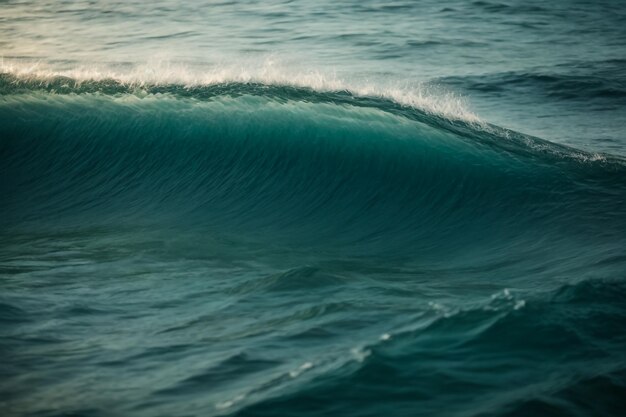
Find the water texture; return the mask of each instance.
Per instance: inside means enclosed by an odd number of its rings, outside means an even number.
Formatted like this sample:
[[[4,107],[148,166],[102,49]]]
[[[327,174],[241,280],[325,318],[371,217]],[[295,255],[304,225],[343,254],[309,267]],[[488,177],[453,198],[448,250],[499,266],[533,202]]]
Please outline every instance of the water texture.
[[[0,332],[0,414],[10,416],[621,416],[626,408],[626,91],[624,6],[616,2],[572,2],[222,2],[178,4],[171,2],[0,2]]]

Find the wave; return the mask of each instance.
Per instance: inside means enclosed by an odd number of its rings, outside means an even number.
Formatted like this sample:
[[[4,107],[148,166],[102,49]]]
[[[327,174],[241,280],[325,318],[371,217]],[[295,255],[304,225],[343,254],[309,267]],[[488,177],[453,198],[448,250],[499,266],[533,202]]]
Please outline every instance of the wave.
[[[625,228],[623,199],[626,194],[626,165],[623,158],[604,154],[592,154],[482,123],[476,123],[408,105],[380,96],[362,96],[349,91],[320,90],[293,85],[233,82],[196,85],[146,83],[130,84],[116,79],[80,80],[59,76],[41,78],[4,73],[0,77],[0,123],[4,131],[0,149],[2,184],[3,229],[31,224],[79,225],[84,224],[155,224],[218,229],[270,237],[274,240],[297,239],[301,243],[329,242],[358,251],[372,245],[392,252],[403,247],[422,250],[465,247],[470,239],[476,244],[501,245],[563,234],[616,238]]]
[[[132,92],[170,90],[170,87],[177,87],[178,92],[188,90],[192,95],[197,88],[234,84],[276,86],[310,89],[319,92],[346,92],[353,96],[382,98],[402,105],[416,108],[448,118],[474,123],[481,123],[480,118],[469,110],[466,101],[457,95],[422,83],[389,82],[384,84],[374,83],[368,80],[342,79],[335,72],[327,73],[309,70],[295,70],[271,59],[260,62],[243,62],[199,69],[160,61],[145,65],[99,66],[86,66],[72,65],[69,69],[48,63],[9,59],[0,63],[0,72],[3,76],[1,92],[10,92],[17,88],[42,89],[58,92],[79,91]]]
[[[498,93],[507,92],[513,95],[532,94],[537,94],[557,100],[570,101],[577,101],[583,103],[594,101],[609,103],[619,106],[626,95],[626,85],[624,79],[601,71],[594,68],[579,68],[573,69],[569,66],[566,73],[540,73],[512,72],[494,73],[477,76],[449,77],[439,79],[440,82],[470,91],[474,91],[482,93]],[[609,66],[612,62],[603,62],[604,66]],[[617,60],[617,64],[612,65],[618,65],[621,61]]]
[[[626,318],[623,301],[626,289],[622,281],[593,279],[562,286],[542,294],[535,293],[526,299],[507,290],[494,294],[489,300],[451,311],[437,305],[418,318],[412,329],[383,334],[379,339],[358,349],[338,367],[333,367],[311,378],[296,382],[268,398],[245,401],[234,414],[239,416],[349,414],[356,403],[368,410],[367,415],[378,415],[390,412],[400,415],[413,415],[417,406],[422,415],[440,415],[443,403],[447,412],[460,415],[506,416],[535,414],[568,415],[574,410],[595,415],[616,415],[624,407],[621,394],[626,387],[626,371],[621,352],[625,337],[618,330]]]

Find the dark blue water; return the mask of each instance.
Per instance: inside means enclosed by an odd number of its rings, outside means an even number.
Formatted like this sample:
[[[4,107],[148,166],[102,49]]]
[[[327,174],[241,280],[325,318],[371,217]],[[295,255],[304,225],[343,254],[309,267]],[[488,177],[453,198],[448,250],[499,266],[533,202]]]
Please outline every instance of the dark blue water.
[[[0,3],[0,341],[0,414],[10,416],[622,416],[626,407],[626,87],[626,8],[617,1],[525,2],[230,2],[180,5],[172,2],[8,2]]]

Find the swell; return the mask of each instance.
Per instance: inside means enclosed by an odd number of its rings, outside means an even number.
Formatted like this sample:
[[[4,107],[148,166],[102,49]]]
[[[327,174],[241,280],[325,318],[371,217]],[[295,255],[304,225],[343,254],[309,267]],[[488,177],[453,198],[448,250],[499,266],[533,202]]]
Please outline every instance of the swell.
[[[617,415],[625,405],[623,393],[626,388],[626,372],[622,347],[626,339],[620,330],[626,319],[624,300],[626,289],[622,281],[593,279],[564,285],[546,292],[514,293],[505,290],[495,294],[486,302],[476,302],[453,310],[437,305],[417,317],[407,318],[408,328],[383,334],[379,339],[364,344],[341,365],[285,389],[278,395],[241,405],[234,415],[241,416],[354,414],[354,404],[360,404],[362,416],[389,413],[404,416],[414,415],[416,408],[424,416],[441,415],[442,403],[447,413],[458,415],[512,416],[523,415]]]
[[[300,244],[326,243],[359,251],[373,247],[393,251],[406,247],[423,250],[465,248],[471,235],[474,245],[502,246],[504,242],[520,242],[567,235],[613,241],[625,231],[623,199],[626,194],[626,166],[620,157],[587,153],[485,124],[448,118],[383,98],[358,96],[346,91],[321,91],[293,86],[252,83],[229,83],[190,87],[176,84],[129,85],[115,80],[79,81],[66,78],[24,79],[5,73],[0,80],[0,123],[4,131],[0,149],[3,201],[0,206],[3,228],[96,225],[136,225],[221,230],[279,241],[296,239]]]

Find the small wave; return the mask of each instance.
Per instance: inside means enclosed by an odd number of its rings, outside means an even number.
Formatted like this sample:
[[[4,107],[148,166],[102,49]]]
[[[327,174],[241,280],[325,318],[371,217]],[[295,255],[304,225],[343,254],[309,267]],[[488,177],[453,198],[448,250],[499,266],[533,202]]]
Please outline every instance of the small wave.
[[[340,286],[346,283],[346,279],[342,277],[324,272],[317,268],[309,266],[294,268],[285,272],[278,273],[262,278],[255,278],[248,282],[239,286],[233,290],[236,293],[247,293],[251,292],[255,293],[261,290],[268,291],[295,291],[304,292],[323,287],[335,287]]]
[[[595,308],[556,300],[553,296],[571,291],[572,286],[566,285],[542,295],[536,293],[529,299],[521,298],[517,291],[502,290],[483,302],[445,315],[438,309],[432,311],[435,315],[414,330],[385,333],[380,339],[351,351],[352,360],[302,385],[295,391],[247,405],[237,415],[289,415],[312,399],[333,398],[316,409],[316,413],[347,413],[355,403],[381,414],[402,407],[407,410],[407,416],[417,408],[426,416],[440,415],[442,396],[448,405],[447,412],[465,415],[470,410],[481,415],[502,416],[540,413],[549,410],[567,414],[573,410],[614,414],[622,405],[620,392],[624,390],[624,371],[621,350],[624,342],[622,336],[615,335],[615,340],[594,335],[592,328],[603,326],[610,328],[603,335],[610,331],[619,333],[620,323],[613,319],[616,307],[623,313],[625,304],[612,300],[599,315],[588,315]],[[581,290],[591,285],[609,290],[613,284],[593,280],[575,285]],[[597,292],[589,297],[600,303],[606,298]],[[597,360],[601,365],[595,368],[587,366]],[[528,302],[524,308],[519,308],[521,300]],[[374,399],[367,392],[377,392]]]
[[[620,280],[598,279],[588,279],[575,284],[567,284],[563,286],[554,294],[553,301],[560,303],[582,303],[597,303],[605,305],[612,303],[618,304],[622,303],[626,306],[626,283]]]
[[[0,323],[19,323],[28,322],[29,320],[27,312],[23,310],[18,307],[6,302],[0,302]]]
[[[613,77],[609,78],[600,74],[596,74],[590,69],[586,69],[583,73],[579,74],[509,72],[501,73],[495,73],[477,76],[453,77],[441,78],[440,82],[446,85],[459,86],[466,90],[486,93],[503,92],[511,92],[515,94],[537,94],[557,100],[577,101],[586,102],[597,100],[611,101],[620,104],[626,96],[626,86],[623,81]],[[566,69],[571,72],[571,67]]]
[[[263,359],[251,357],[243,352],[232,356],[177,383],[170,387],[156,391],[153,395],[175,395],[183,393],[188,394],[199,390],[204,391],[207,386],[212,386],[218,384],[223,387],[227,384],[232,384],[237,380],[245,377],[250,374],[262,372],[277,366],[279,362],[272,360]]]

